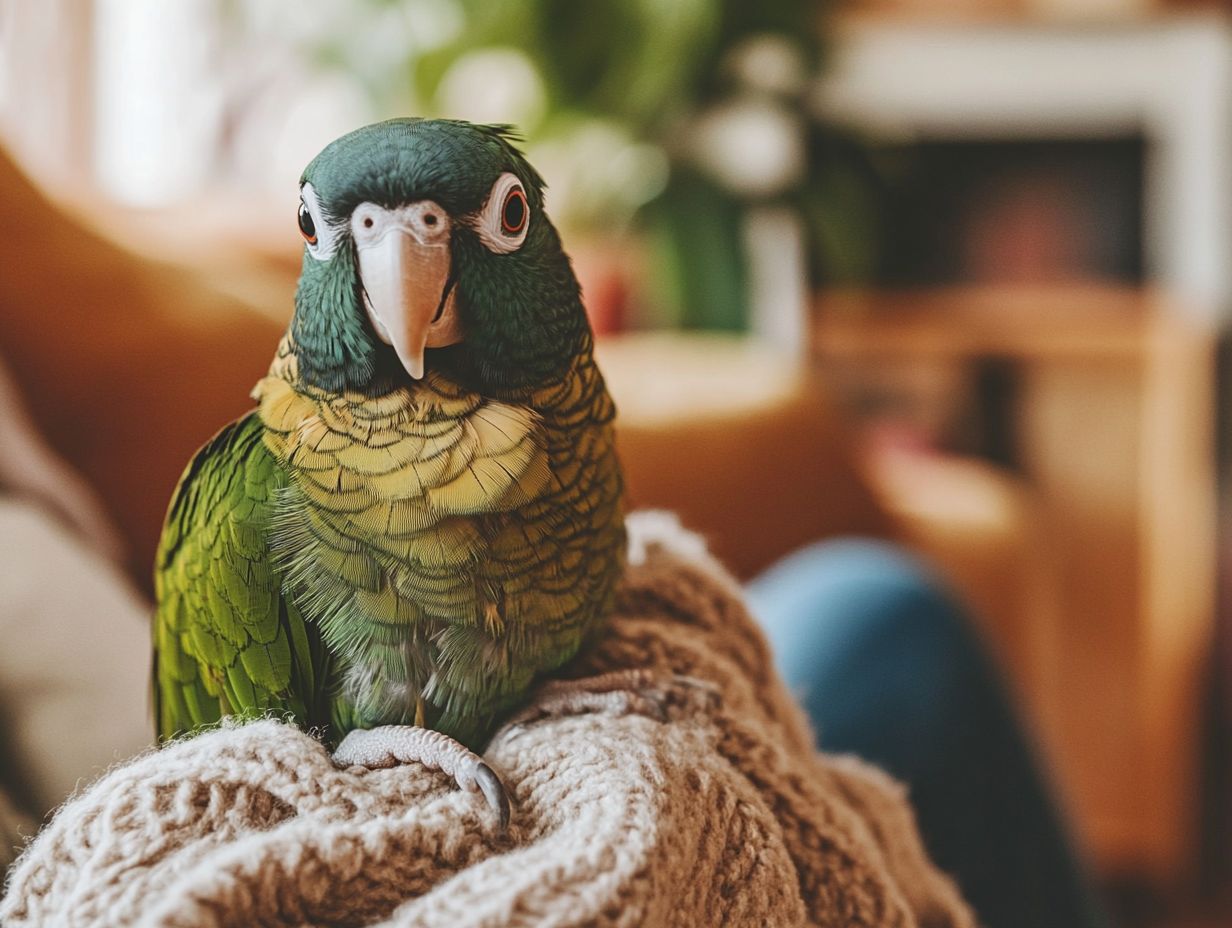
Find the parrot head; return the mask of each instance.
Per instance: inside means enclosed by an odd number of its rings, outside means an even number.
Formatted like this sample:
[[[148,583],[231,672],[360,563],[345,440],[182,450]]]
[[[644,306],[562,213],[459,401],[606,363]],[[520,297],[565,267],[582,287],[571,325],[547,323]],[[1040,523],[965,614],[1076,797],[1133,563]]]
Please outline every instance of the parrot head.
[[[396,119],[361,128],[332,142],[307,167],[301,179],[298,221],[305,245],[292,329],[301,379],[323,389],[381,392],[436,371],[465,387],[490,395],[517,394],[561,376],[590,336],[577,282],[557,233],[543,211],[543,180],[514,146],[509,128],[448,120]]]

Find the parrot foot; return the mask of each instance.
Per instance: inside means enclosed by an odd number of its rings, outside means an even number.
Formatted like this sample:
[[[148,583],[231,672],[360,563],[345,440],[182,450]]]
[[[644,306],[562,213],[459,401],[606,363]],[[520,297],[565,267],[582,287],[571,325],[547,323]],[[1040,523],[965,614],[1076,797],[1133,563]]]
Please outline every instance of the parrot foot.
[[[542,719],[596,712],[619,715],[641,714],[661,722],[667,722],[669,705],[678,702],[681,688],[704,691],[708,696],[717,696],[717,687],[707,681],[679,675],[670,676],[639,668],[631,668],[573,680],[549,680],[540,685],[531,704],[517,713],[508,721],[506,731],[513,737],[527,726]]]
[[[452,738],[428,728],[399,725],[388,725],[366,730],[354,729],[345,736],[333,755],[334,762],[343,766],[363,766],[371,769],[418,763],[430,769],[438,770],[453,778],[458,787],[470,792],[480,791],[491,809],[497,814],[501,832],[507,829],[511,814],[511,806],[507,791],[498,776],[480,757]]]

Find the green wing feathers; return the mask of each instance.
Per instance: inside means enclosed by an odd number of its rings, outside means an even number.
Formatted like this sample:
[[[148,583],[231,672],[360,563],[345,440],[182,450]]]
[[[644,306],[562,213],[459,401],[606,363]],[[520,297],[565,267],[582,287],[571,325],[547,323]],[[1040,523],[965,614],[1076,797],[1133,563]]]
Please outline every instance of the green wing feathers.
[[[155,578],[158,605],[153,626],[155,723],[160,740],[191,731],[228,715],[251,716],[271,711],[290,714],[302,726],[324,725],[328,719],[324,681],[325,655],[315,634],[294,605],[282,594],[282,578],[269,553],[267,534],[276,495],[286,486],[286,473],[262,443],[262,424],[253,414],[226,427],[197,454],[182,477],[170,509],[157,556]]]

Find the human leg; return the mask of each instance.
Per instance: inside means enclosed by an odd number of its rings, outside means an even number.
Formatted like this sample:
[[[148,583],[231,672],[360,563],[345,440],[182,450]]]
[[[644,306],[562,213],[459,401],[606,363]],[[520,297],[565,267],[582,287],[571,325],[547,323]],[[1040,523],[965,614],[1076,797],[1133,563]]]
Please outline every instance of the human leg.
[[[1001,679],[960,607],[930,572],[892,544],[853,540],[816,544],[789,557],[749,584],[749,600],[769,636],[781,674],[803,703],[826,751],[855,753],[879,765],[908,784],[924,840],[938,865],[953,874],[983,922],[993,928],[1101,925],[1103,919]]]

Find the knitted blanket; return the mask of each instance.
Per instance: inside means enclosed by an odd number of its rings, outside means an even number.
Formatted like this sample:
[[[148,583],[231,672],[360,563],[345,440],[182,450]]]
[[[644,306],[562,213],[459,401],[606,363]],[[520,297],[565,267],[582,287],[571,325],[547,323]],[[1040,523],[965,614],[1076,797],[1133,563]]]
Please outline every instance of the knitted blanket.
[[[739,588],[669,516],[643,513],[630,519],[631,557],[614,618],[602,641],[569,668],[576,678],[629,667],[648,667],[662,683],[657,694],[606,694],[583,713],[535,721],[497,733],[485,756],[513,793],[513,822],[503,835],[480,795],[457,790],[445,776],[413,766],[373,770],[337,768],[319,742],[274,719],[224,727],[170,745],[114,769],[65,804],[14,865],[0,909],[0,924],[18,926],[469,926],[528,925],[970,926],[974,922],[952,884],[926,859],[901,787],[855,759],[819,756],[803,716],[774,673],[766,644],[744,607]]]

